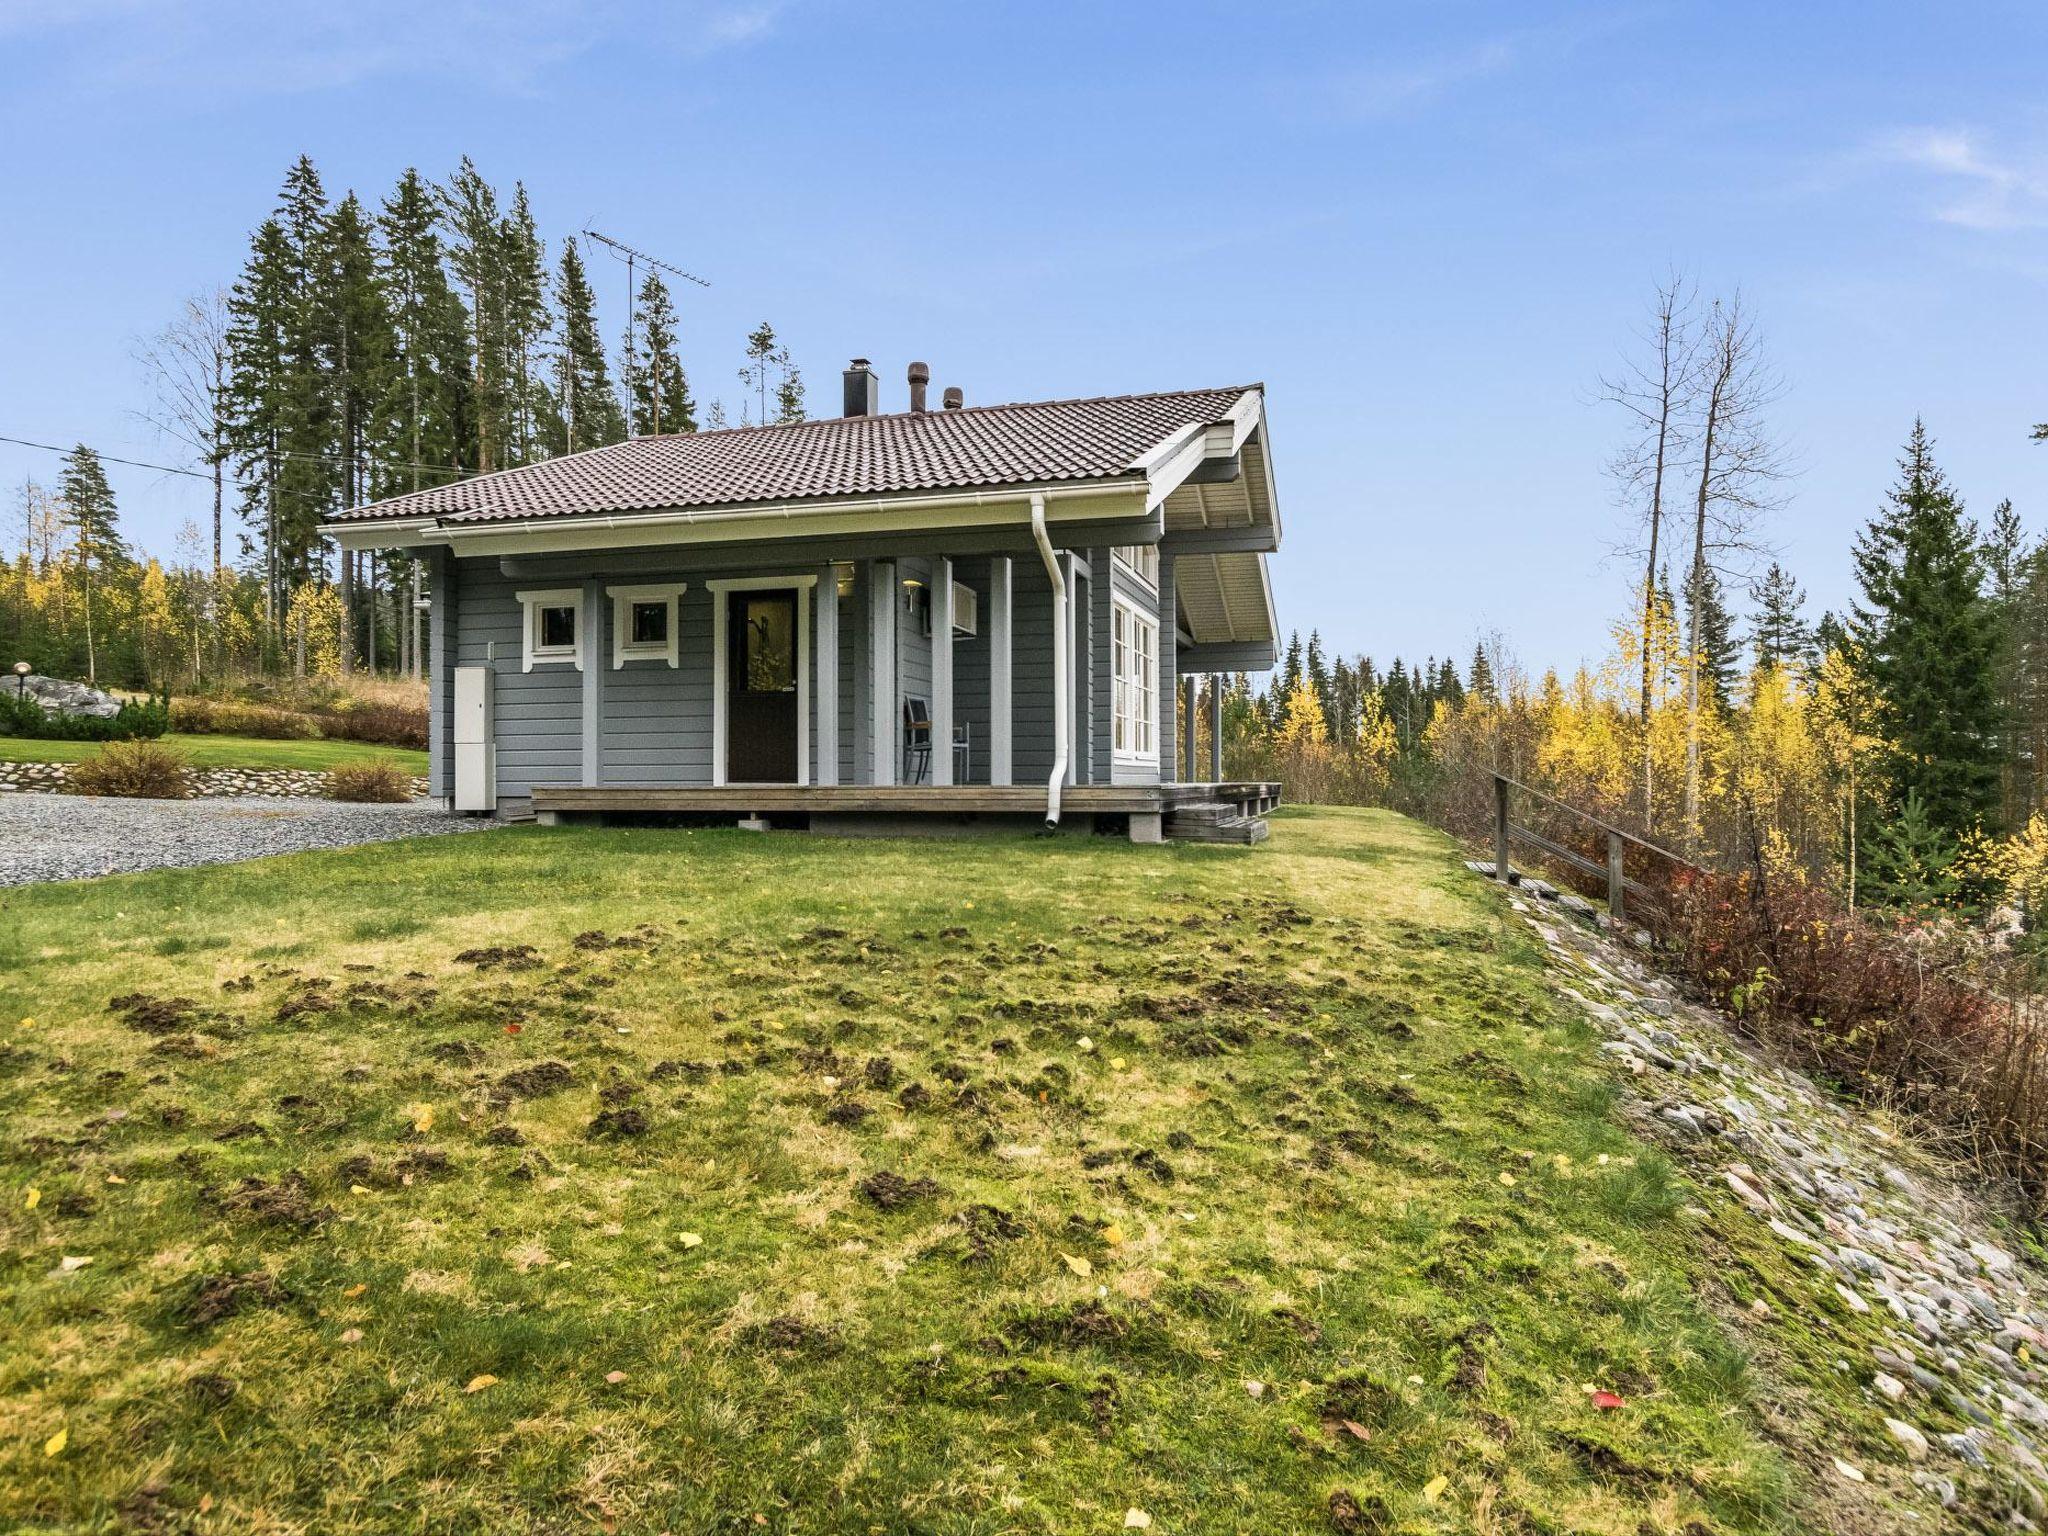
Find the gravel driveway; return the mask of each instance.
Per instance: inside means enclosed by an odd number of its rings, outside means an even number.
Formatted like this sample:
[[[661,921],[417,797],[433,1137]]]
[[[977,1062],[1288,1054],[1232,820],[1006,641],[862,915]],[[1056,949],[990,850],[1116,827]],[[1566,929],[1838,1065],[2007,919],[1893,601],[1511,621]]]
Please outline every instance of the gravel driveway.
[[[0,794],[0,887],[157,868],[197,866],[408,837],[469,831],[490,825],[488,821],[450,816],[428,801],[398,805],[366,805],[256,797],[162,801],[36,794]]]

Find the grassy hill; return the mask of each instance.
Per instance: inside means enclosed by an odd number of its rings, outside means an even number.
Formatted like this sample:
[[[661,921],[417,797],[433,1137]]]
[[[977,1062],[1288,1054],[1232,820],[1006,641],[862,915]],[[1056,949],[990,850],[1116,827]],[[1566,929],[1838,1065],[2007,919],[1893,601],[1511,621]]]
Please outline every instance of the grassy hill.
[[[1818,1518],[1788,1408],[1709,1307],[1716,1247],[1682,1178],[1620,1125],[1591,1031],[1548,991],[1531,938],[1436,835],[1384,813],[1290,813],[1265,849],[1141,848],[1104,841],[841,842],[723,832],[534,829],[15,892],[0,902],[0,1472],[0,1516],[16,1530],[1064,1532],[1486,1531],[1709,1532],[1785,1529]],[[1797,1375],[1825,1380],[1827,1345],[1814,1341]]]

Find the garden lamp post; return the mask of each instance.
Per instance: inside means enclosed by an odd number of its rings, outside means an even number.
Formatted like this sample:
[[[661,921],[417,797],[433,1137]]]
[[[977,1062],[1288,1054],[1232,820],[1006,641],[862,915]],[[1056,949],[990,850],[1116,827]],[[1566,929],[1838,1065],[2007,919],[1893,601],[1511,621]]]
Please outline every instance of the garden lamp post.
[[[13,669],[17,678],[17,696],[19,700],[25,696],[25,688],[26,678],[33,670],[31,664],[25,660],[16,662]]]

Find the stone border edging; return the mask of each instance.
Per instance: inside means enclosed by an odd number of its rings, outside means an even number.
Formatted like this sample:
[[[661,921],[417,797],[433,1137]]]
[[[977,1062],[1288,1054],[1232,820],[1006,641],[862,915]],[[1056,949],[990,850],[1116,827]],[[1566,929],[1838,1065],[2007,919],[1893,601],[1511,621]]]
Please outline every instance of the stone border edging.
[[[217,768],[191,771],[190,780],[195,798],[245,797],[288,798],[327,798],[327,774],[314,770]],[[67,791],[68,765],[61,763],[0,761],[0,793],[32,793],[61,794]],[[429,788],[425,776],[415,776],[411,781],[415,798],[426,796]]]

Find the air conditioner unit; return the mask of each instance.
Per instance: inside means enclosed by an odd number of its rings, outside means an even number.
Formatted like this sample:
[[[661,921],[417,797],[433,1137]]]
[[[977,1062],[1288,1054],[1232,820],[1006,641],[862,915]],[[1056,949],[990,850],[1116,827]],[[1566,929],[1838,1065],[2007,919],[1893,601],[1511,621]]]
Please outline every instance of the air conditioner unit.
[[[971,587],[956,580],[952,584],[951,594],[954,632],[955,636],[973,636],[978,634],[978,593]]]

